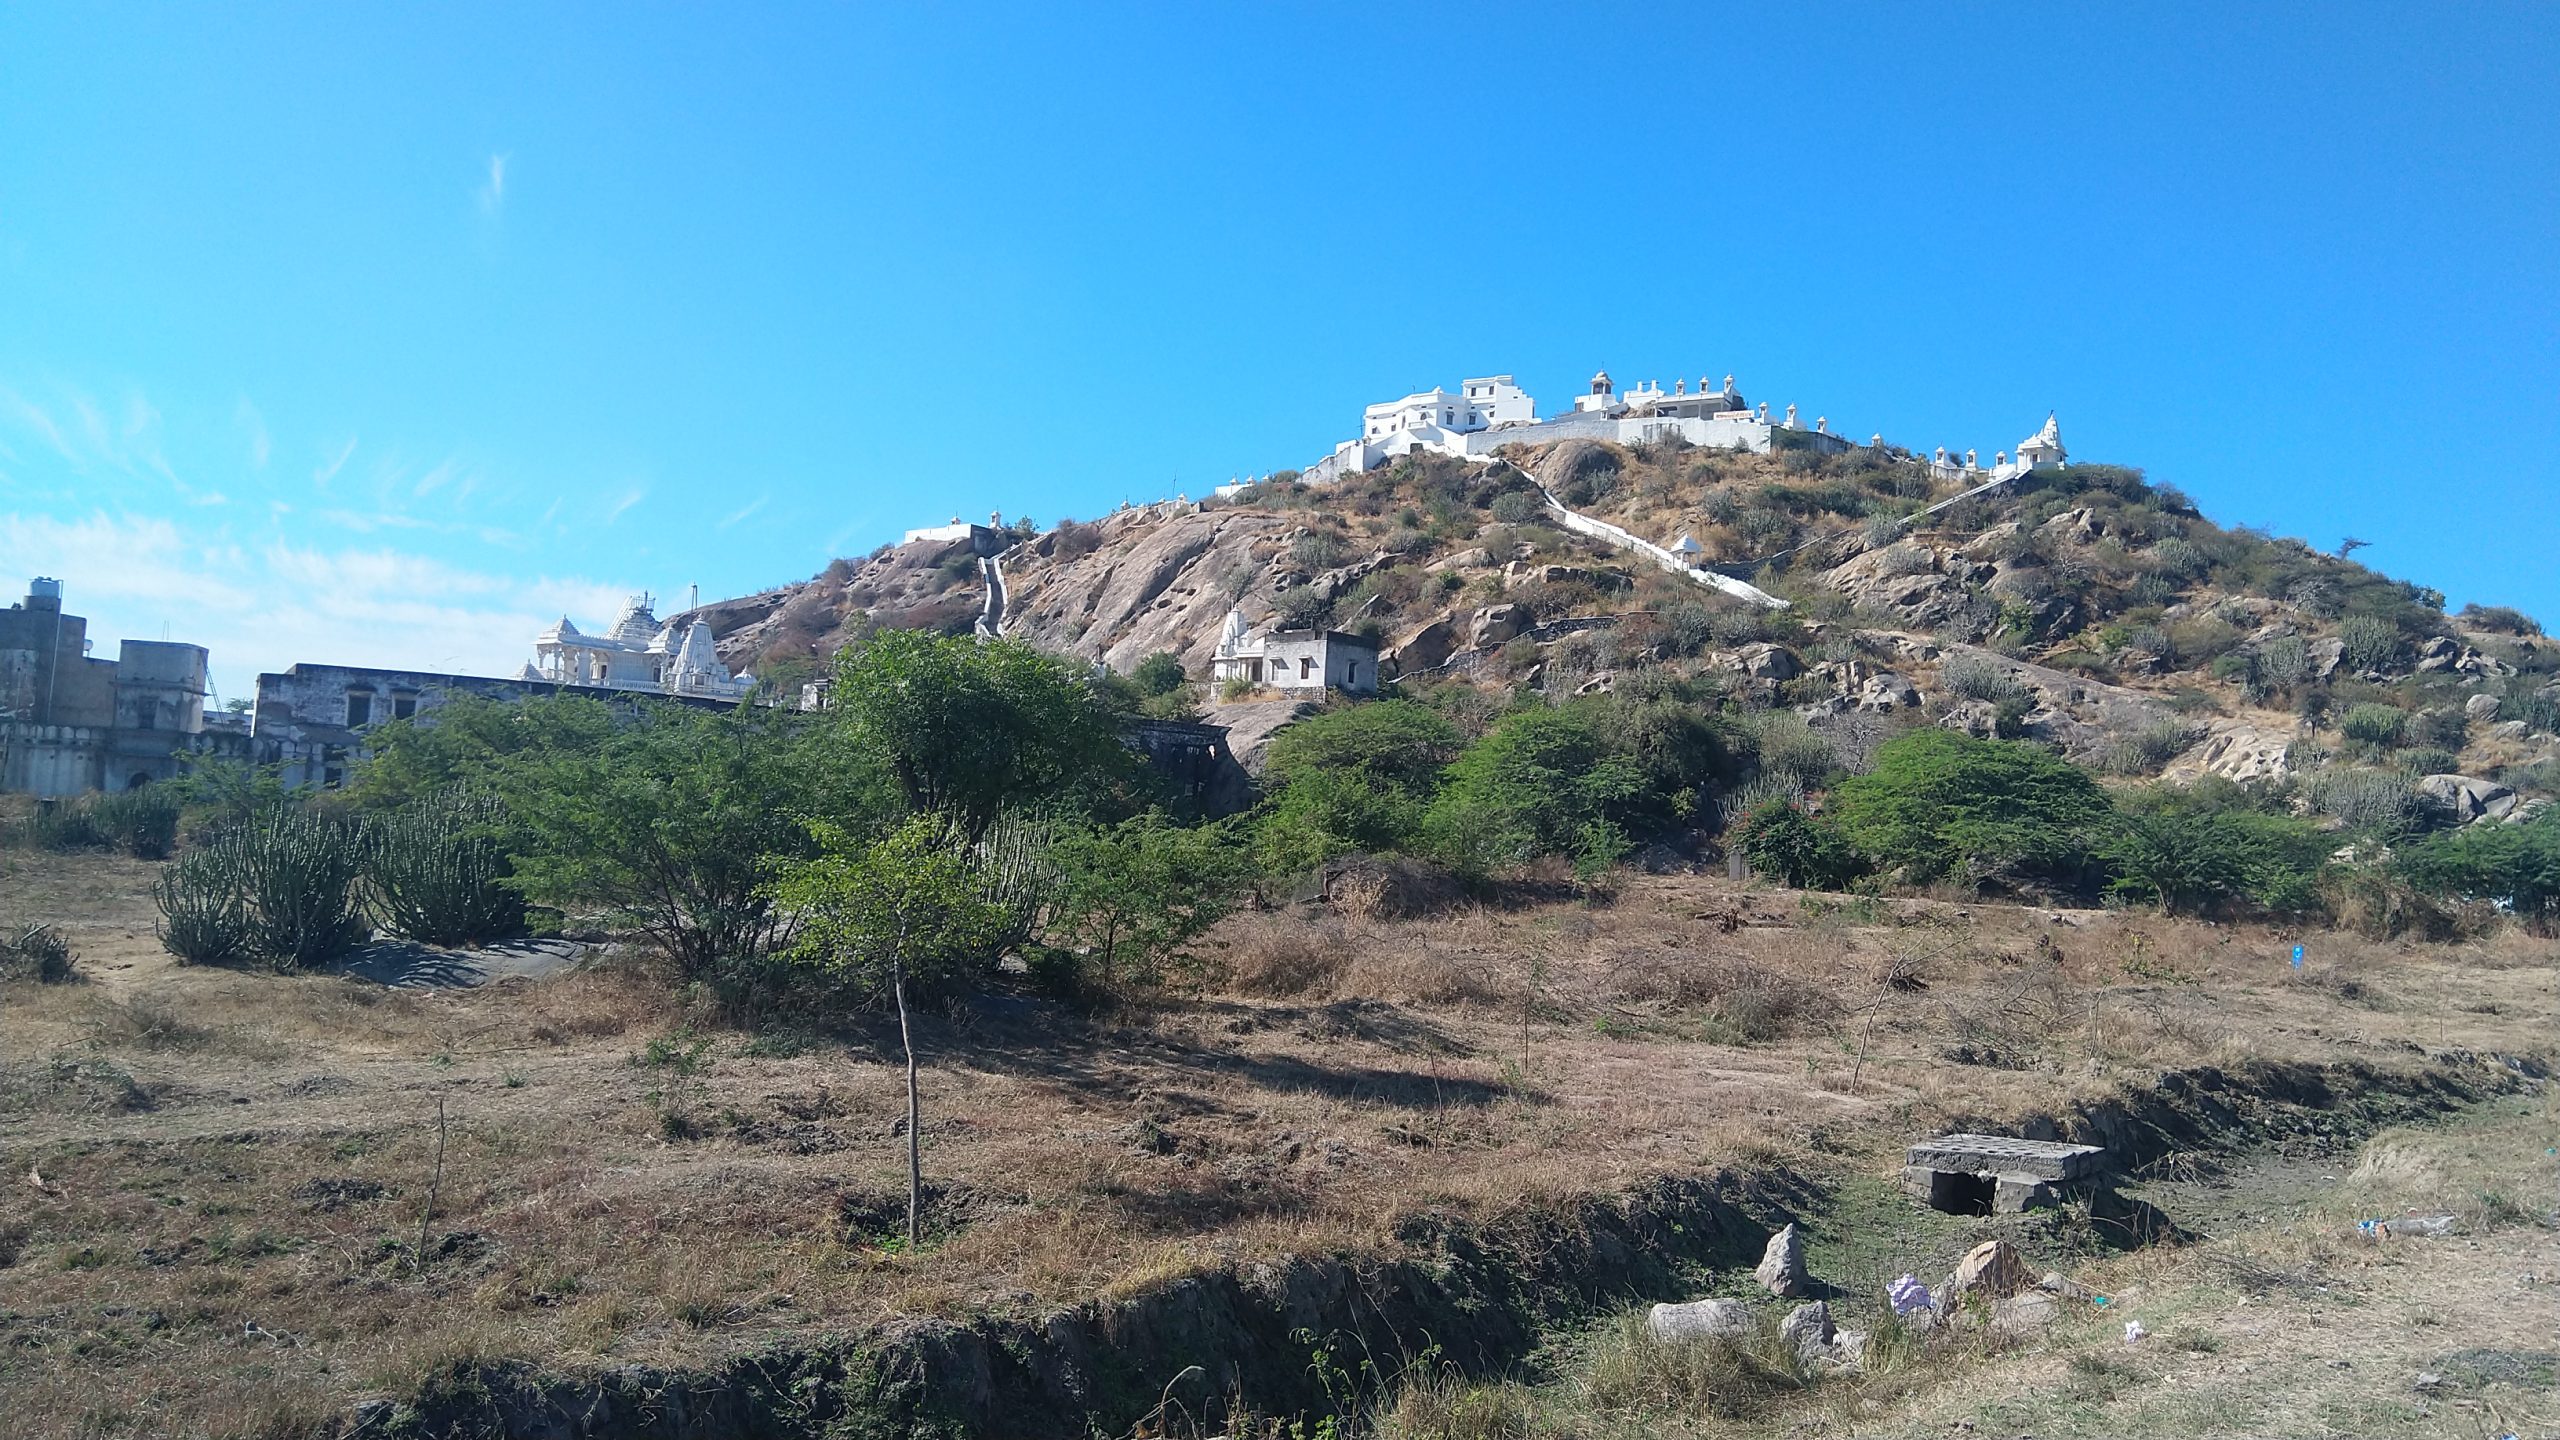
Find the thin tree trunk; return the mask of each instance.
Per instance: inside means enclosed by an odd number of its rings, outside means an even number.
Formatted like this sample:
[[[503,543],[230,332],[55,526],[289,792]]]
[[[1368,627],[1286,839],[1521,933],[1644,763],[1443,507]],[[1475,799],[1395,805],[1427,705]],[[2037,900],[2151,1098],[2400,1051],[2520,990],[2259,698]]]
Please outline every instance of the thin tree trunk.
[[[906,1115],[909,1185],[906,1236],[910,1254],[916,1250],[920,1242],[921,1179],[919,1111],[917,1062],[910,1031],[904,988],[903,964],[894,964],[892,975],[906,1064]]]

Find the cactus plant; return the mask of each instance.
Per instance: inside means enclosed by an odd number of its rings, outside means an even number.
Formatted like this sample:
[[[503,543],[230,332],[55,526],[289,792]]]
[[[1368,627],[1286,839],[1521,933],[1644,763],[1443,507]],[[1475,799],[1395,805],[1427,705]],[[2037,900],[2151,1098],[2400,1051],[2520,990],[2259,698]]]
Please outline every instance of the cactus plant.
[[[527,916],[522,896],[507,883],[512,871],[501,836],[502,808],[491,798],[458,790],[426,797],[367,826],[364,855],[373,913],[385,930],[427,943],[445,945],[474,944],[522,933]]]
[[[161,916],[157,931],[164,948],[188,964],[231,964],[249,958],[253,950],[253,929],[246,902],[241,838],[233,833],[192,849],[163,871],[154,888],[154,899]]]

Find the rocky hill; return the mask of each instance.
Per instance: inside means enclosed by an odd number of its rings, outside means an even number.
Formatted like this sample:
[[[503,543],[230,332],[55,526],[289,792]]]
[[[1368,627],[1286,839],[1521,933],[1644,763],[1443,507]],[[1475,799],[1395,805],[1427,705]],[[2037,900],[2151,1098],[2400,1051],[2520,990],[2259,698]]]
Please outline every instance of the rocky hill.
[[[1641,682],[1647,671],[1711,678],[1740,709],[1792,709],[1854,751],[1893,725],[1919,723],[2042,740],[2112,775],[2302,782],[2307,803],[2341,813],[2372,801],[2370,776],[2401,775],[2465,818],[2502,818],[2533,806],[2559,781],[2560,653],[2529,618],[2502,608],[2444,614],[2441,597],[2290,539],[2213,525],[2182,495],[2127,468],[2093,464],[2030,475],[1931,515],[1917,513],[1963,488],[1901,451],[1747,454],[1672,445],[1638,450],[1570,440],[1478,465],[1427,455],[1317,488],[1284,475],[1226,501],[1146,507],[1001,537],[1007,635],[1126,671],[1162,652],[1201,678],[1231,608],[1253,626],[1318,624],[1375,634],[1397,685],[1570,694]],[[977,553],[962,542],[886,547],[798,586],[707,610],[730,664],[789,672],[875,626],[969,630],[986,594]],[[1698,564],[1751,580],[1790,604],[1767,610],[1560,528],[1546,498],[1663,544],[1690,536]],[[1196,695],[1209,717],[1271,722],[1267,697]]]

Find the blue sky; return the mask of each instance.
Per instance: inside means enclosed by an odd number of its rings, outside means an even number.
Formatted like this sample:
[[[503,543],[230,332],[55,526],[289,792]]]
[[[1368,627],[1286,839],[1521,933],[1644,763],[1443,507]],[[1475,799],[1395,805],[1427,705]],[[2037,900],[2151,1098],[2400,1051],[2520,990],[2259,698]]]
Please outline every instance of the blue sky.
[[[1507,370],[1553,408],[1603,364],[1623,381],[1736,373],[1747,394],[1916,447],[2009,449],[2054,407],[2076,458],[2140,464],[2225,521],[2374,546],[2362,558],[2452,596],[2560,613],[2560,7],[1884,6],[103,6],[36,3],[0,8],[0,587],[56,573],[98,634],[206,642],[225,695],[296,659],[512,670],[551,615],[603,621],[624,591],[744,593],[956,512],[1076,516],[1313,459],[1352,431],[1364,402]]]

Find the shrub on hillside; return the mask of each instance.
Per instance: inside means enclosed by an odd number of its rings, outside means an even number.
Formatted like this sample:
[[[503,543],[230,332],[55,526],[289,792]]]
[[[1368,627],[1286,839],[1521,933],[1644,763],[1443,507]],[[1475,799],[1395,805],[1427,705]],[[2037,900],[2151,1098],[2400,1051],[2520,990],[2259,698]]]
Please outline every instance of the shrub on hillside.
[[[1937,728],[1909,731],[1878,747],[1873,772],[1844,781],[1833,796],[1832,816],[1852,845],[1880,868],[1901,871],[1917,881],[1948,880],[1974,889],[1996,881],[2029,880],[2073,887],[2087,882],[2092,846],[2111,811],[2104,794],[2087,774],[2040,746],[2019,742],[1977,739]]]
[[[1331,531],[1313,530],[1292,541],[1288,556],[1294,565],[1310,571],[1326,569],[1340,564],[1347,556],[1347,547],[1341,537]]]
[[[2366,615],[2349,616],[2340,624],[2338,637],[2342,643],[2341,663],[2346,669],[2359,673],[2389,673],[2401,667],[2407,647],[2399,629],[2388,620]]]
[[[2505,606],[2485,606],[2467,603],[2454,618],[2467,629],[2523,636],[2533,636],[2543,633],[2537,621],[2519,610]]]
[[[2339,728],[2348,739],[2377,748],[2390,748],[2402,742],[2408,723],[2408,713],[2398,707],[2372,702],[2353,705],[2339,721]]]
[[[1497,522],[1508,525],[1528,524],[1541,518],[1545,510],[1544,502],[1535,492],[1524,490],[1510,490],[1496,497],[1491,507],[1491,516]]]
[[[1837,889],[1862,869],[1856,852],[1835,827],[1796,804],[1773,799],[1750,810],[1733,830],[1731,843],[1740,849],[1754,870],[1795,888]]]
[[[2249,910],[2279,915],[2300,914],[2316,908],[2333,839],[2308,822],[2289,815],[2258,811],[2230,782],[2208,782],[2192,789],[2164,786],[2125,795],[2121,813],[2098,846],[2100,856],[2116,874],[2108,893],[2121,900],[2154,904],[2171,913],[2204,914]]]
[[[2032,694],[2011,667],[1980,656],[1960,655],[1948,660],[1942,670],[1942,679],[1950,691],[1967,699],[1995,703],[2014,699],[2029,700]]]
[[[1273,599],[1274,620],[1278,628],[1291,630],[1321,628],[1330,620],[1333,607],[1313,586],[1301,585],[1279,592]]]
[[[2560,810],[2551,810],[2518,824],[2476,825],[2434,836],[2403,849],[2397,858],[2397,870],[2423,893],[2454,899],[2491,901],[2509,909],[2540,934],[2550,934],[2560,917]]]

